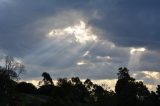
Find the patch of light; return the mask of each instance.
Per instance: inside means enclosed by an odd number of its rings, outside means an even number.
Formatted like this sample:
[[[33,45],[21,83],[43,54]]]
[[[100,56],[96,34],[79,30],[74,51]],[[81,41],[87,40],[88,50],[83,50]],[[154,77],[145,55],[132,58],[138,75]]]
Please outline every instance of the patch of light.
[[[118,79],[103,79],[99,80],[92,80],[92,82],[98,84],[98,85],[102,85],[106,84],[107,88],[109,88],[109,90],[113,90],[114,91],[117,80]]]
[[[146,48],[131,48],[130,53],[130,54],[134,54],[139,52],[143,52],[146,51]]]
[[[90,51],[86,51],[83,55],[84,57],[88,55],[89,55]]]
[[[96,58],[100,60],[110,60],[113,59],[109,56],[107,56],[101,57],[103,56],[97,56]]]
[[[57,38],[66,38],[71,37],[71,38],[73,37],[75,41],[76,42],[80,42],[78,43],[84,44],[90,41],[97,41],[97,36],[94,34],[93,33],[90,27],[86,27],[86,26],[85,22],[81,21],[80,22],[79,24],[73,26],[69,26],[63,29],[54,29],[50,31],[47,35],[48,37]]]
[[[15,62],[21,64],[22,62],[22,60],[18,58],[14,58]]]
[[[82,61],[78,61],[76,64],[79,66],[86,65],[93,65],[90,61],[84,60],[80,60]]]
[[[30,83],[31,83],[37,87],[38,87],[39,80],[29,80],[25,82]],[[21,82],[23,82],[22,80]]]
[[[81,61],[76,63],[78,64],[76,65],[81,66],[87,64],[87,62],[83,61]]]

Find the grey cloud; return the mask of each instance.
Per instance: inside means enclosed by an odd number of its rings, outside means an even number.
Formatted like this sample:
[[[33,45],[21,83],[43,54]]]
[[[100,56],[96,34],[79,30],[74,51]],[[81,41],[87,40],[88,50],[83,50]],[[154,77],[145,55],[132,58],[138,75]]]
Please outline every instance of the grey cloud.
[[[159,34],[159,30],[160,26],[159,22],[160,16],[159,14],[160,10],[159,6],[160,2],[156,0],[151,1],[149,0],[140,0],[142,1],[137,0],[131,1],[133,0],[115,0],[118,2],[111,2],[107,4],[109,2],[104,0],[102,3],[106,4],[106,6],[101,5],[96,6],[95,10],[99,8],[99,15],[102,15],[102,18],[98,20],[94,19],[89,22],[93,25],[93,26],[101,28],[105,33],[104,32],[104,37],[109,39],[118,45],[130,47],[130,46],[137,47],[146,47],[150,49],[159,49],[158,45],[159,45],[158,39],[160,39]]]
[[[145,84],[154,85],[158,85],[159,83],[159,79],[160,73],[156,72],[143,71],[139,72],[141,71],[137,71],[135,72],[131,72],[131,75],[137,80],[142,80]]]
[[[53,0],[55,1],[41,0],[33,0],[35,1],[27,0],[22,1],[20,0],[16,0],[14,1],[15,2],[11,1],[5,5],[0,7],[0,32],[0,38],[1,36],[0,43],[0,48],[2,48],[6,50],[7,54],[16,56],[21,55],[23,56],[28,53],[31,49],[35,49],[42,41],[43,40],[42,33],[37,32],[36,29],[38,26],[35,24],[34,23],[39,20],[46,20],[44,19],[54,15],[55,14],[65,10],[70,10],[68,9],[75,7],[73,6],[79,5],[80,2],[76,3],[71,3],[71,5],[68,5],[67,1],[63,0],[64,1],[59,1]]]

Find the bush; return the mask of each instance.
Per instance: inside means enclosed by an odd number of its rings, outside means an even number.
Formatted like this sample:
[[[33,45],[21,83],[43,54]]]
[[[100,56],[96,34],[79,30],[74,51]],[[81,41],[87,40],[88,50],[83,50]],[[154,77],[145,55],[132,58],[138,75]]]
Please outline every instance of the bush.
[[[23,93],[35,94],[37,89],[32,83],[21,82],[16,85],[16,90]]]

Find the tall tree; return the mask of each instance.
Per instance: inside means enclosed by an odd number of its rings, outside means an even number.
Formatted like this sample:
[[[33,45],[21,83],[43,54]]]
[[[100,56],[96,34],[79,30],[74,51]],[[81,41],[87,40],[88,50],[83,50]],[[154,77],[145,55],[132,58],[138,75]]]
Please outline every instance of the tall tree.
[[[25,67],[23,63],[16,60],[12,57],[10,56],[6,56],[5,59],[5,63],[4,72],[10,77],[8,78],[14,79],[18,79],[21,74],[25,71]]]
[[[126,106],[127,104],[133,106],[131,105],[135,105],[136,101],[136,88],[135,79],[131,77],[130,78],[129,71],[128,69],[124,67],[125,68],[119,68],[119,71],[117,75],[118,75],[118,80],[115,87],[115,91],[117,96],[118,101],[118,105],[121,106]]]

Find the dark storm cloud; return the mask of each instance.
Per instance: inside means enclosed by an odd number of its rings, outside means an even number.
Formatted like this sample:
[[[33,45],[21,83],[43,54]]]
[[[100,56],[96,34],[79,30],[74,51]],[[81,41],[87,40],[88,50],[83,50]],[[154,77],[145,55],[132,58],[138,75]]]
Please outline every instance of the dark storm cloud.
[[[160,35],[159,37],[160,31],[159,32],[160,24],[160,13],[159,15],[160,9],[160,1],[158,0],[116,0],[107,4],[108,2],[107,0],[103,0],[100,5],[94,5],[98,11],[100,16],[101,16],[101,19],[97,20],[91,20],[92,25],[93,25],[102,29],[105,31],[104,36],[105,37],[109,39],[118,45],[125,46],[131,46],[136,47],[142,46],[146,47],[150,49],[159,49],[160,42],[159,44]]]
[[[148,70],[152,71],[150,70],[159,71],[160,67],[159,66],[160,59],[159,52],[152,52],[144,54],[142,58],[141,59],[141,64],[140,62],[141,66],[141,70]]]

